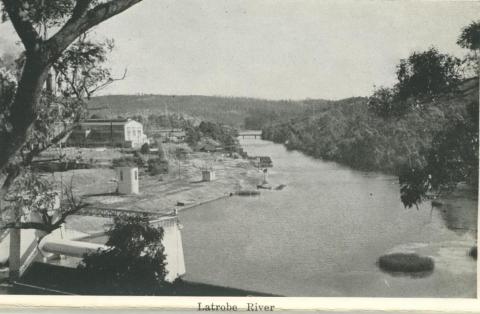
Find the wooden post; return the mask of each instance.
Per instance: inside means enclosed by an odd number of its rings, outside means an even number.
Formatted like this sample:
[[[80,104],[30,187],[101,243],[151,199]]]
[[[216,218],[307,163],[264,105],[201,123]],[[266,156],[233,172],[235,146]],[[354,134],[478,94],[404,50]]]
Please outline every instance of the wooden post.
[[[9,231],[10,238],[9,261],[9,277],[10,281],[14,281],[18,279],[20,274],[21,254],[21,229],[14,228],[10,228]],[[18,216],[18,209],[15,209],[14,218],[16,223],[18,223],[20,218]]]

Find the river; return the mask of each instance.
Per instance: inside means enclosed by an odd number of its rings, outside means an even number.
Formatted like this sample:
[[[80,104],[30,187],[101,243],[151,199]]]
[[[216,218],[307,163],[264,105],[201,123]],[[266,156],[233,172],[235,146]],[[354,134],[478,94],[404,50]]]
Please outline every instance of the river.
[[[257,197],[234,197],[203,205],[180,214],[187,272],[185,279],[195,281],[287,296],[400,297],[476,297],[476,261],[467,255],[469,250],[475,244],[477,207],[475,200],[460,197],[452,200],[438,211],[426,203],[417,208],[405,209],[400,201],[397,177],[376,173],[356,171],[335,163],[314,159],[296,151],[287,151],[283,145],[256,139],[241,139],[240,142],[249,155],[269,155],[275,167],[269,169],[269,182],[274,185],[287,184],[283,191],[264,191]],[[378,257],[389,252],[414,252],[433,257],[436,269],[429,275],[417,278],[403,275],[392,275],[381,271],[376,264]]]

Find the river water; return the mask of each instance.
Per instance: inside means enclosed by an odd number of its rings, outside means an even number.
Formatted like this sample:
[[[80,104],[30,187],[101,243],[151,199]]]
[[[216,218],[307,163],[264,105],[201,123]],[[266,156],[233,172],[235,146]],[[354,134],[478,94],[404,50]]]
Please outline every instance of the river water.
[[[475,200],[461,197],[451,200],[439,210],[431,208],[430,204],[424,204],[417,209],[405,209],[400,201],[397,177],[376,173],[355,171],[335,163],[314,159],[296,151],[287,151],[283,145],[256,139],[239,140],[249,155],[269,155],[275,166],[269,170],[269,181],[272,185],[287,184],[283,191],[262,191],[261,196],[249,197],[237,196],[200,206],[180,214],[187,272],[185,279],[195,281],[287,296],[430,297],[476,297],[476,262],[466,253],[475,244],[477,207]],[[392,275],[381,271],[376,264],[378,257],[390,252],[413,252],[433,257],[436,269],[431,274],[417,278],[404,275]]]

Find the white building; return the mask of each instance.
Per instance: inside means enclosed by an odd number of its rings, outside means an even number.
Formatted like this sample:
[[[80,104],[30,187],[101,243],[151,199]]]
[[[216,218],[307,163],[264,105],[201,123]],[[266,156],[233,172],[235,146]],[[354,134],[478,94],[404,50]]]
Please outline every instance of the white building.
[[[123,194],[139,194],[139,181],[138,168],[134,167],[116,167],[117,174],[118,186],[118,193]]]
[[[80,123],[78,127],[73,130],[66,143],[73,146],[108,146],[131,147],[136,148],[141,147],[144,143],[148,143],[147,137],[143,132],[143,125],[135,120],[127,119],[88,119]]]

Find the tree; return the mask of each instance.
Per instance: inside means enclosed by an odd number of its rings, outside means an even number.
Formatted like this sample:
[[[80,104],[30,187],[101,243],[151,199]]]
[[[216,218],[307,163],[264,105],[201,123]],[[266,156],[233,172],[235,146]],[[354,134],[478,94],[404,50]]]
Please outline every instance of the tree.
[[[465,59],[467,66],[471,67],[476,75],[480,75],[480,57],[479,53],[480,49],[480,21],[476,21],[463,28],[461,33],[456,43],[461,47],[469,50],[474,54],[468,54]]]
[[[476,189],[478,186],[479,135],[478,130],[479,126],[478,117],[479,113],[478,105],[478,101],[473,101],[467,107],[467,113],[465,117],[453,117],[445,130],[439,131],[435,136],[432,142],[432,147],[420,155],[425,162],[414,165],[404,167],[400,173],[399,178],[401,189],[401,200],[406,207],[411,207],[422,202],[429,192],[437,194],[450,191],[455,188],[459,182],[466,182]]]
[[[6,228],[16,228],[16,224],[25,229],[35,229],[40,230],[47,234],[60,227],[68,216],[77,212],[88,205],[75,197],[72,187],[73,180],[67,185],[60,187],[61,192],[53,189],[50,182],[33,172],[29,171],[15,181],[5,198],[5,211],[11,215],[17,215],[17,217],[12,217],[1,227]],[[21,209],[19,211],[13,209]]]
[[[377,115],[383,118],[387,119],[393,117],[400,116],[405,113],[410,109],[409,102],[403,101],[398,100],[397,93],[396,89],[382,87],[375,90],[372,96],[368,100],[368,109]]]
[[[458,58],[445,54],[439,53],[436,48],[431,48],[424,52],[415,52],[406,59],[402,59],[397,67],[397,76],[398,82],[396,86],[398,96],[400,100],[406,100],[411,97],[416,98],[431,98],[435,95],[455,90],[461,78],[460,66],[462,62]]]
[[[478,98],[466,106],[465,114],[451,117],[445,129],[436,133],[429,149],[420,153],[421,161],[413,165],[404,166],[399,175],[401,199],[405,207],[411,207],[422,202],[429,193],[439,194],[451,191],[460,182],[465,182],[474,188],[478,189],[479,133],[479,105]],[[439,54],[431,49],[429,54],[417,59],[432,60],[424,65],[426,73],[435,73],[440,76],[439,65],[444,64],[443,77],[443,85],[449,81],[454,82],[459,78],[454,69],[458,65],[458,60],[454,60],[447,56]],[[480,68],[477,62],[480,48],[480,22],[473,22],[462,30],[457,42],[461,47],[472,50],[474,54],[473,58],[477,73]],[[452,84],[447,84],[444,89],[451,89]],[[435,86],[440,87],[441,83]]]
[[[150,151],[150,147],[148,143],[144,143],[141,147],[140,152],[143,154],[148,154]]]
[[[480,21],[476,21],[463,28],[461,33],[457,41],[457,43],[460,47],[465,48],[471,50],[475,52],[479,50],[480,50]]]
[[[9,194],[18,176],[37,175],[28,171],[34,157],[66,136],[83,115],[85,106],[80,97],[89,97],[91,93],[102,86],[101,81],[108,78],[109,73],[92,65],[96,65],[103,60],[106,52],[100,45],[86,41],[86,34],[89,29],[129,8],[142,0],[113,0],[109,1],[87,0],[53,0],[47,1],[27,0],[1,0],[2,20],[11,22],[25,49],[17,61],[18,68],[17,79],[12,83],[6,75],[1,74],[0,135],[0,178],[2,182],[0,190],[0,202]],[[11,277],[15,278],[18,274],[20,234],[18,228],[32,227],[20,219],[22,207],[16,206],[12,216],[15,217],[10,234],[11,242],[19,244],[10,248],[10,258],[18,264],[11,270]],[[57,70],[61,79],[57,84],[70,87],[63,89],[62,97],[57,97],[52,91],[52,83],[50,71],[52,67]],[[44,226],[59,227],[66,216],[60,215],[54,218],[47,215],[40,215]],[[58,123],[64,127],[61,131],[55,130]],[[93,58],[80,58],[82,54],[86,56],[92,54]],[[37,187],[47,188],[37,181]],[[0,207],[2,211],[7,207],[0,203]],[[74,211],[79,209],[80,205],[76,203]],[[52,36],[48,36],[51,30],[55,31]],[[21,193],[16,198],[22,200]]]
[[[58,59],[53,65],[54,70],[57,75],[57,84],[63,96],[67,97],[74,96],[81,100],[83,98],[90,99],[93,94],[101,90],[115,81],[125,78],[126,74],[126,69],[122,78],[113,79],[109,69],[103,66],[107,58],[108,53],[111,52],[114,46],[113,40],[106,40],[102,42],[98,42],[88,39],[86,32],[80,36]]]
[[[169,162],[166,160],[159,157],[155,158],[152,158],[148,160],[148,171],[152,176],[160,174],[167,174],[169,170]]]
[[[139,216],[127,217],[120,216],[115,218],[113,227],[107,233],[109,237],[106,245],[110,247],[108,250],[96,252],[84,256],[82,263],[78,267],[87,282],[97,288],[103,289],[109,293],[115,292],[123,294],[144,295],[153,295],[166,285],[165,277],[167,273],[164,249],[162,242],[164,232],[162,228],[156,228],[150,225],[147,217]]]

